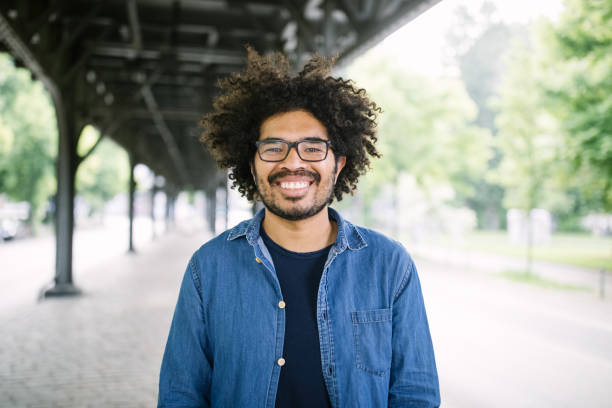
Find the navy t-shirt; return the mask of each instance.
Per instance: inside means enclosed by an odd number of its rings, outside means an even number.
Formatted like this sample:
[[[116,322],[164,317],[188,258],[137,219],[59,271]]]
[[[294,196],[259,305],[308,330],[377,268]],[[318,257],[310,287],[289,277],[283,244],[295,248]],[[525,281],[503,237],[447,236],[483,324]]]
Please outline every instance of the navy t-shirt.
[[[331,246],[312,252],[300,253],[287,250],[272,241],[261,226],[260,230],[263,240],[271,255],[285,303],[285,314],[286,318],[283,357],[287,363],[281,368],[275,408],[308,408],[331,407],[328,394],[323,380],[316,313],[316,303],[319,284],[325,263]]]

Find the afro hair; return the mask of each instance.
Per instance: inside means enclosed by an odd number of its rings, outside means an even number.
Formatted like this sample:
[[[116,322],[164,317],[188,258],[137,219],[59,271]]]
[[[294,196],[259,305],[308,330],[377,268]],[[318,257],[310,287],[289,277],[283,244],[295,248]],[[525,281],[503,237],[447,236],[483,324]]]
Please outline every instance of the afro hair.
[[[243,71],[219,80],[220,93],[214,99],[213,110],[204,116],[200,123],[204,130],[200,139],[207,147],[215,159],[219,167],[230,170],[229,178],[233,181],[232,186],[250,201],[257,199],[257,190],[250,168],[256,153],[256,142],[260,135],[261,124],[268,118],[276,114],[300,110],[308,111],[323,124],[327,131],[335,157],[346,156],[346,163],[337,180],[333,193],[337,200],[341,200],[344,193],[353,193],[356,188],[358,179],[370,165],[370,156],[381,157],[376,148],[376,119],[381,110],[369,97],[364,89],[357,88],[352,81],[329,76],[335,59],[314,55],[297,75],[292,75],[289,63],[284,55],[278,52],[263,57],[251,48],[247,47],[247,65]]]

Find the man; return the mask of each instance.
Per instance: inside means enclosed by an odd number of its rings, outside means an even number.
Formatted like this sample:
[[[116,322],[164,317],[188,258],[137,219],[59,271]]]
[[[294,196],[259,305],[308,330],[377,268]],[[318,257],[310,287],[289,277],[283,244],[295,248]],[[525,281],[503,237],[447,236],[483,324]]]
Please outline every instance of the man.
[[[354,226],[327,205],[355,190],[358,177],[370,165],[369,156],[379,157],[375,147],[377,106],[351,82],[328,76],[332,61],[315,56],[296,77],[291,75],[287,61],[279,53],[263,58],[249,48],[247,69],[220,82],[221,94],[216,98],[213,111],[204,117],[202,138],[221,167],[229,168],[234,187],[250,200],[260,199],[266,207],[251,218],[204,244],[191,258],[183,280],[161,368],[158,407],[439,407],[439,389],[433,350],[417,272],[412,261],[402,245],[371,230]]]

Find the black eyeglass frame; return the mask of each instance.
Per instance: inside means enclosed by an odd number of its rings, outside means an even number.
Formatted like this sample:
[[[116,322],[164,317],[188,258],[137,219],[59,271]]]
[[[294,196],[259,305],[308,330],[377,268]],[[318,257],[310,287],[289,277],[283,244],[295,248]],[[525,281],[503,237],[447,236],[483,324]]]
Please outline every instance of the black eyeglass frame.
[[[259,157],[262,161],[269,162],[280,162],[286,159],[290,152],[291,148],[295,147],[297,153],[301,160],[308,162],[317,162],[324,161],[327,157],[329,150],[330,145],[331,147],[331,141],[327,140],[315,139],[307,139],[294,142],[290,142],[280,139],[267,139],[265,140],[256,141],[255,143]],[[298,146],[301,143],[308,143],[317,142],[326,144],[326,149],[325,154],[323,158],[318,160],[310,160],[302,158]],[[260,151],[258,146],[268,143],[282,143],[288,146],[285,156],[281,159],[275,160],[269,160],[263,159]]]

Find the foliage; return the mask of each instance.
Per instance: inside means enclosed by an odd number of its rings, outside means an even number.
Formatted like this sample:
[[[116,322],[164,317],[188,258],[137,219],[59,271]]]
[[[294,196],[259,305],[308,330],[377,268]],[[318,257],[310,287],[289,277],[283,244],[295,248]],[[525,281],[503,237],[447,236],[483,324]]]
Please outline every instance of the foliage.
[[[556,156],[561,140],[555,119],[542,107],[542,101],[537,88],[541,71],[532,49],[523,43],[518,43],[511,57],[511,63],[501,87],[497,105],[499,112],[496,122],[498,129],[497,144],[503,156],[499,167],[490,178],[506,187],[505,208],[519,208],[528,211],[537,207],[549,207],[545,201],[549,196],[550,189],[549,183],[556,161]]]
[[[57,130],[54,110],[48,95],[41,84],[32,80],[29,73],[25,70],[16,68],[8,55],[0,54],[0,124],[0,191],[6,194],[11,200],[28,202],[31,207],[29,223],[42,219],[45,202],[55,189],[54,170],[54,157],[56,156]]]
[[[451,56],[451,65],[456,66],[468,93],[477,106],[478,114],[474,120],[475,124],[490,130],[493,136],[498,132],[495,123],[496,111],[490,101],[497,96],[499,85],[506,69],[506,55],[513,39],[525,37],[525,27],[503,23],[499,18],[495,5],[485,0],[477,9],[464,4],[457,7],[454,13],[454,22],[447,33],[448,52]],[[485,172],[472,177],[465,175],[465,183],[472,187],[467,194],[458,193],[456,202],[467,206],[477,212],[478,226],[485,229],[496,229],[505,225],[505,211],[503,207],[504,189],[501,185],[486,179]],[[496,169],[501,159],[501,154],[494,144],[492,157],[488,164],[488,170]]]
[[[24,69],[17,69],[8,55],[0,54],[0,192],[5,194],[13,201],[27,201],[31,205],[30,223],[35,224],[43,219],[45,204],[56,191],[55,168],[54,162],[57,155],[57,128],[54,108],[41,83],[32,80],[29,72]],[[116,144],[104,139],[79,168],[76,181],[78,193],[84,197],[94,211],[101,209],[103,203],[126,188],[129,170],[125,153]],[[86,127],[79,141],[79,154],[84,154],[94,144],[98,137],[97,131],[90,127]]]
[[[460,82],[450,79],[435,80],[419,75],[402,71],[390,59],[369,54],[353,65],[349,76],[368,91],[383,110],[379,126],[379,147],[384,157],[374,164],[374,169],[360,184],[361,196],[367,209],[384,184],[396,185],[401,174],[409,173],[415,177],[419,185],[427,189],[433,186],[450,182],[455,190],[465,190],[471,188],[464,183],[465,175],[476,175],[484,170],[490,154],[490,132],[470,124],[478,112]]]
[[[470,96],[479,108],[475,123],[495,133],[495,117],[496,113],[490,103],[492,97],[496,96],[501,79],[505,71],[505,56],[509,50],[512,40],[526,36],[526,30],[524,26],[516,25],[509,25],[500,21],[495,17],[497,13],[494,4],[484,1],[476,14],[464,5],[457,7],[454,14],[455,23],[451,26],[447,35],[448,45],[452,54],[452,64],[456,65],[467,90]]]
[[[542,82],[542,88],[562,125],[565,136],[564,158],[572,162],[574,172],[579,172],[581,176],[581,192],[592,202],[598,202],[600,208],[608,211],[612,210],[612,37],[612,2],[608,0],[597,0],[589,1],[567,0],[565,11],[557,23],[549,24],[542,32],[542,36],[549,45],[547,50],[553,75]]]
[[[78,168],[76,179],[76,186],[77,194],[81,195],[89,205],[92,213],[102,211],[105,202],[127,189],[129,176],[129,160],[126,152],[109,139],[103,139],[95,149]],[[80,136],[78,150],[79,154],[83,155],[92,147],[99,137],[99,131],[90,126],[86,126]]]

